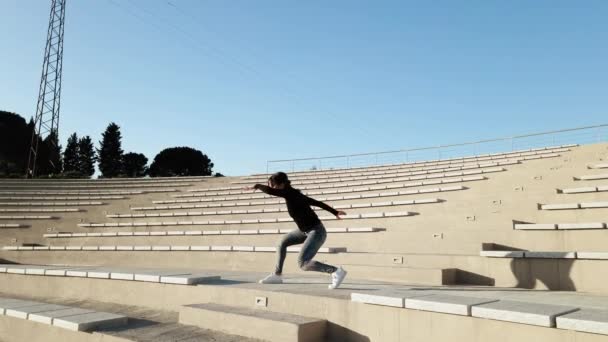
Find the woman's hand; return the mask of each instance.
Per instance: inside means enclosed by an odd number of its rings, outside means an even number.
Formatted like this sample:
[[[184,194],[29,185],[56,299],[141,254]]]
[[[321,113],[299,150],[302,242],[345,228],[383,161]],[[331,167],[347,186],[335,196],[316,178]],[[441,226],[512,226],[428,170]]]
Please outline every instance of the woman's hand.
[[[343,217],[343,215],[347,215],[346,212],[342,211],[338,211],[336,215],[336,218],[339,220],[343,219],[341,218],[341,214]]]

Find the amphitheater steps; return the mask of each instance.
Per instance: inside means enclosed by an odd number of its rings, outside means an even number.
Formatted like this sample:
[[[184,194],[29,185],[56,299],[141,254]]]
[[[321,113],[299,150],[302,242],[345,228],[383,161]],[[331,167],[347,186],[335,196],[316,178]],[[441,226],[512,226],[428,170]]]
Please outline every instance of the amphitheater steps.
[[[264,309],[257,309],[231,306],[209,303],[203,304],[194,304],[182,306],[179,313],[179,323],[213,330],[217,329],[225,333],[260,339],[272,342],[292,341],[297,342],[312,342],[323,341],[325,337],[327,324],[326,320],[301,316],[292,314],[272,312]]]

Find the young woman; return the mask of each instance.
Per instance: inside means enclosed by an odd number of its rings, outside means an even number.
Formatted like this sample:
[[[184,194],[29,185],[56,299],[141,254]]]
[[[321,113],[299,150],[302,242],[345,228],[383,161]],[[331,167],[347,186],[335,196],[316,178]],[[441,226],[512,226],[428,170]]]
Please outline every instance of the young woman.
[[[306,196],[291,186],[286,173],[278,172],[269,177],[268,185],[256,184],[252,187],[246,187],[245,190],[259,190],[270,195],[284,198],[290,215],[295,222],[298,228],[285,235],[281,241],[277,250],[277,262],[275,271],[259,282],[263,284],[277,284],[282,283],[282,270],[288,246],[304,243],[298,258],[298,264],[302,270],[329,273],[332,277],[332,282],[329,286],[329,290],[339,287],[347,273],[342,267],[339,268],[313,260],[313,258],[326,239],[327,234],[324,226],[310,206],[319,207],[331,213],[341,220],[340,215],[347,215],[342,211],[338,211],[326,204]]]

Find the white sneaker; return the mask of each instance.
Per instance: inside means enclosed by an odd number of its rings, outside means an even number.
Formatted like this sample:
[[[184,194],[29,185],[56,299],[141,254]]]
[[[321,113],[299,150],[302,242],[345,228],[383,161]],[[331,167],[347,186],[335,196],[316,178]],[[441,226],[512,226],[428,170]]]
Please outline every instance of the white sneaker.
[[[332,278],[332,282],[333,283],[328,286],[329,289],[335,289],[339,287],[343,281],[348,272],[341,267],[339,267],[336,271],[331,274]]]
[[[282,276],[274,274],[271,274],[260,280],[259,281],[260,284],[279,284],[283,283]]]

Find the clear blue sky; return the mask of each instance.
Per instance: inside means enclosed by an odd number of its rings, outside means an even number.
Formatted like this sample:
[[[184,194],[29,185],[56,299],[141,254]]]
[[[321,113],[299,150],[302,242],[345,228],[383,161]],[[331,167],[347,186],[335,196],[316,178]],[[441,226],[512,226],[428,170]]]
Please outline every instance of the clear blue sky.
[[[124,151],[142,152],[151,160],[163,147],[191,145],[209,155],[216,164],[215,170],[231,176],[265,170],[265,160],[376,151],[452,143],[524,133],[604,123],[608,122],[608,1],[515,0],[425,1],[357,1],[171,0],[172,5],[163,0],[68,0],[65,40],[64,75],[60,134],[64,145],[69,134],[90,135],[96,142],[109,122],[114,121],[122,127]],[[0,9],[0,109],[31,116],[35,109],[50,2],[41,0],[1,0]]]

